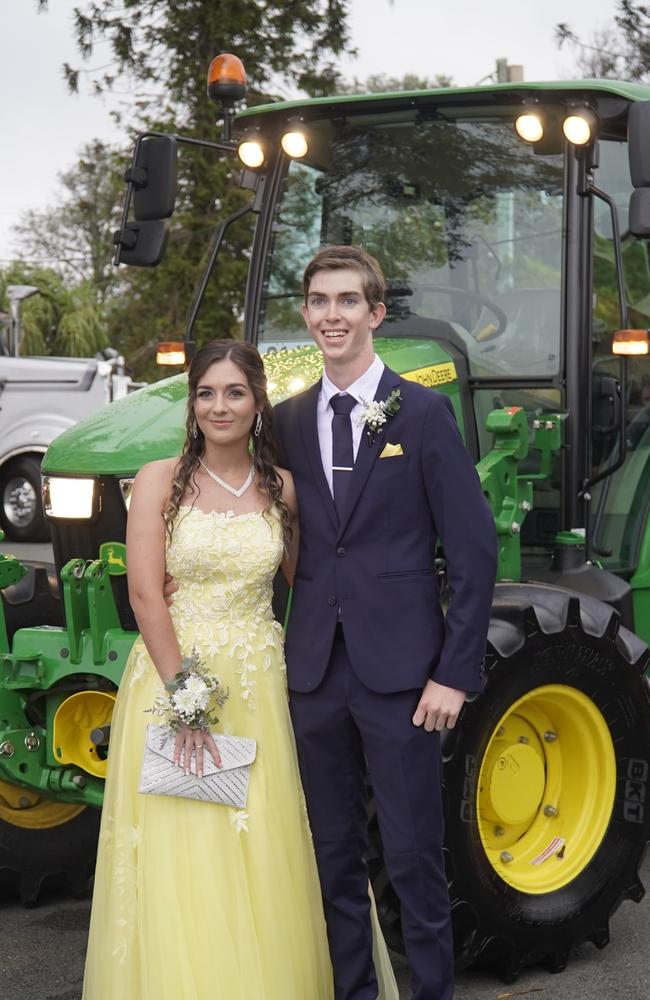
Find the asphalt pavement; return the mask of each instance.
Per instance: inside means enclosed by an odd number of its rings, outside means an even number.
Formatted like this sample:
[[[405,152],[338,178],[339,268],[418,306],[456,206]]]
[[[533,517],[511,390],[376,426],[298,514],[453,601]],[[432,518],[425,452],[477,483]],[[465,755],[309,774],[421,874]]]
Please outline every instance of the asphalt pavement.
[[[640,904],[625,903],[611,921],[611,943],[601,952],[588,943],[575,949],[564,972],[555,976],[540,968],[531,968],[514,984],[504,985],[493,973],[469,970],[458,975],[455,1000],[565,1000],[650,1000],[650,897],[649,893]],[[32,909],[24,909],[16,902],[0,901],[0,925],[2,937],[0,952],[0,1000],[81,1000],[84,958],[91,901],[54,896]],[[393,956],[400,987],[400,1000],[410,999],[407,967],[401,956]],[[650,888],[650,856],[642,869],[643,883]],[[232,1000],[214,993],[208,998],[197,997],[192,1000]],[[118,1000],[145,1000],[137,997],[123,997]]]

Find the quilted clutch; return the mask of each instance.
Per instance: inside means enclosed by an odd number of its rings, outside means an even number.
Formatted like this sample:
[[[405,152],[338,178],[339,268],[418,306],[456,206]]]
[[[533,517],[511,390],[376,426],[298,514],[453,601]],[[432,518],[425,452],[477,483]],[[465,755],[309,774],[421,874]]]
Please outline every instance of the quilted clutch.
[[[144,755],[138,791],[145,794],[178,796],[208,802],[213,802],[241,808],[246,806],[251,766],[256,756],[256,739],[212,733],[222,761],[222,768],[217,768],[208,751],[204,750],[203,777],[191,773],[186,775],[183,769],[173,763],[176,735],[170,727],[149,723],[147,727]]]

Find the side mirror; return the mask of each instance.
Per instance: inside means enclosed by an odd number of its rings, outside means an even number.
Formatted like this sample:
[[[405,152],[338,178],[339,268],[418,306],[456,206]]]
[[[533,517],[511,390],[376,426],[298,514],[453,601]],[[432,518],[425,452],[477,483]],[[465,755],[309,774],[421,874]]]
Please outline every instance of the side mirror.
[[[632,183],[635,188],[642,188],[650,185],[650,101],[632,103],[629,109],[627,130],[629,163]]]
[[[177,143],[175,137],[166,135],[151,135],[146,133],[137,138],[132,165],[124,172],[128,186],[122,220],[122,227],[114,234],[114,243],[118,248],[113,262],[141,266],[156,266],[163,258],[167,242],[169,226],[166,221],[174,211],[177,182]],[[134,221],[127,221],[129,209],[132,203]]]
[[[650,188],[646,187],[639,187],[631,194],[629,205],[629,228],[633,235],[640,237],[650,237]]]
[[[133,207],[134,217],[138,222],[170,218],[174,210],[177,182],[177,144],[174,136],[145,136],[138,139],[136,144],[135,161],[125,174],[125,180],[133,185]]]
[[[116,263],[140,266],[157,266],[164,257],[169,231],[169,224],[163,220],[152,220],[150,221],[136,221],[127,223],[123,228],[115,232],[113,242],[118,248],[116,259]]]

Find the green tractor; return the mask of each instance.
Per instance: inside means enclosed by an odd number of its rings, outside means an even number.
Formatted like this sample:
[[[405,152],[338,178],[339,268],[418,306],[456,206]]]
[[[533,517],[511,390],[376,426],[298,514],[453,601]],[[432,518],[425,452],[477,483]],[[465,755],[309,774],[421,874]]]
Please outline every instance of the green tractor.
[[[588,939],[601,948],[608,942],[610,917],[621,901],[643,896],[638,870],[650,835],[650,699],[648,679],[650,628],[650,368],[647,327],[650,323],[650,89],[607,81],[507,85],[287,102],[252,108],[231,121],[231,104],[242,85],[214,77],[209,88],[223,103],[224,137],[205,146],[244,159],[242,186],[250,194],[244,207],[220,224],[196,298],[185,344],[166,348],[191,352],[191,328],[229,223],[247,212],[254,219],[243,333],[264,355],[271,396],[276,402],[316,381],[322,368],[300,316],[302,267],[321,243],[361,243],[381,261],[388,279],[387,317],[377,334],[376,351],[394,370],[449,396],[495,517],[501,558],[486,659],[486,693],[464,707],[458,727],[443,740],[448,874],[458,966],[480,961],[513,978],[525,964],[542,961],[560,971],[573,945]],[[42,464],[58,579],[58,597],[37,572],[24,577],[15,559],[0,560],[10,637],[2,635],[0,697],[0,867],[32,902],[46,878],[59,875],[80,889],[92,870],[113,699],[136,629],[126,587],[124,541],[131,480],[144,462],[180,452],[187,381],[179,373],[106,408],[55,440]],[[176,152],[192,155],[185,138],[148,133],[136,143],[117,255],[119,261],[149,266],[161,260],[174,199]],[[371,874],[383,925],[390,944],[400,947],[400,914],[386,871],[370,799]],[[446,588],[443,550],[436,562],[441,588]]]

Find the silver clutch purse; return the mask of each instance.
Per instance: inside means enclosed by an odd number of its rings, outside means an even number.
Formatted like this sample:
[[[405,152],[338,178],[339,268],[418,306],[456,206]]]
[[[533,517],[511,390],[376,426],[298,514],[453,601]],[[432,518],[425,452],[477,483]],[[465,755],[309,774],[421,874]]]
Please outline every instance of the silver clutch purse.
[[[208,802],[218,803],[240,808],[246,807],[251,765],[255,759],[257,744],[255,739],[212,733],[222,761],[222,768],[217,768],[208,751],[204,750],[203,777],[198,777],[194,772],[186,775],[183,769],[173,763],[176,734],[170,727],[149,723],[147,728],[143,761],[138,791],[145,794],[178,796]]]

